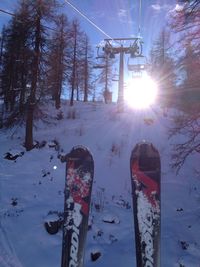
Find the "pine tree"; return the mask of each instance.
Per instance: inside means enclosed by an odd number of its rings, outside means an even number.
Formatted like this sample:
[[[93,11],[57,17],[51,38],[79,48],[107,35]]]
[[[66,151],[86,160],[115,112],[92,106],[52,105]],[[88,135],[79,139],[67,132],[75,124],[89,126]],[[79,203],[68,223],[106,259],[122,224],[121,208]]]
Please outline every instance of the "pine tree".
[[[100,66],[99,80],[98,81],[101,86],[102,84],[102,90],[105,103],[111,102],[110,101],[111,92],[109,88],[111,88],[112,80],[113,76],[113,68],[112,70],[113,63],[113,59],[109,58],[108,55],[105,54],[105,56],[101,57],[100,61],[101,61],[99,66]],[[97,66],[98,68],[98,65]]]
[[[13,17],[9,25],[4,32],[4,48],[2,64],[2,89],[4,96],[4,101],[6,108],[6,110],[10,112],[14,110],[16,103],[15,99],[20,95],[22,95],[21,84],[20,85],[22,75],[24,74],[22,68],[22,64],[21,60],[24,55],[22,52],[23,46],[22,42],[24,41],[24,35],[22,34],[21,27],[22,27],[19,23],[16,17]],[[21,32],[21,37],[20,35]]]
[[[92,61],[92,50],[90,45],[88,36],[84,33],[83,32],[81,47],[80,46],[80,51],[79,66],[77,70],[77,84],[80,92],[81,91],[83,94],[83,101],[86,102],[88,101],[88,98],[91,92],[92,87],[91,84],[91,80],[93,68],[91,67],[93,66]]]
[[[32,37],[31,35],[32,42],[31,49],[32,47],[33,56],[31,72],[31,82],[30,93],[28,102],[28,106],[26,123],[25,146],[27,150],[31,150],[33,147],[33,124],[34,112],[37,100],[40,95],[40,90],[38,82],[40,81],[39,77],[41,77],[40,74],[42,64],[44,45],[45,47],[45,32],[45,28],[42,22],[45,21],[51,21],[53,17],[53,13],[55,12],[56,2],[55,0],[35,0],[37,1],[26,0],[29,7],[29,20],[31,21]]]
[[[153,77],[157,82],[159,88],[160,94],[160,101],[164,106],[168,106],[172,105],[173,97],[176,76],[175,75],[175,68],[174,61],[171,54],[170,47],[170,40],[169,33],[164,30],[162,30],[157,40],[154,44],[151,50],[150,56],[151,74]]]
[[[200,51],[200,0],[196,1],[182,1],[183,5],[181,6],[174,12],[170,24],[172,30],[173,30],[176,40],[178,40],[177,45],[176,55],[178,59],[176,67],[180,77],[181,77],[179,88],[181,101],[178,107],[180,111],[173,117],[173,124],[170,130],[170,137],[172,136],[179,135],[179,139],[184,140],[174,145],[172,153],[172,167],[178,172],[188,158],[192,155],[200,152],[200,111],[200,107],[199,103],[200,99],[200,65],[199,61]]]
[[[20,117],[24,115],[25,111],[26,101],[26,96],[28,93],[29,88],[27,86],[30,81],[30,70],[32,54],[29,48],[29,43],[28,39],[30,34],[30,25],[28,19],[28,7],[25,1],[21,1],[19,8],[13,16],[7,26],[4,27],[2,32],[3,40],[1,48],[1,88],[4,101],[4,105],[6,110],[7,115],[4,121],[4,125],[8,126],[19,120]]]
[[[75,94],[75,90],[77,90],[77,94],[78,96],[79,85],[81,80],[79,78],[80,70],[82,67],[82,60],[83,52],[81,44],[82,44],[84,35],[82,31],[81,30],[79,22],[75,19],[72,23],[70,35],[70,39],[71,51],[68,61],[69,62],[68,66],[68,70],[69,76],[68,81],[71,87],[70,105],[73,106],[74,102]]]
[[[181,96],[181,101],[179,107],[180,109],[185,111],[186,112],[190,112],[195,109],[195,110],[198,109],[199,104],[200,100],[200,62],[199,60],[197,51],[196,51],[194,46],[190,43],[185,47],[184,55],[183,56],[179,58],[179,67],[182,77],[183,77],[182,82],[180,86]]]
[[[58,109],[60,106],[61,95],[63,87],[63,85],[65,82],[67,78],[67,58],[69,58],[69,53],[68,49],[69,45],[69,30],[70,32],[69,23],[66,15],[62,14],[56,18],[56,31],[53,32],[52,35],[49,46],[48,59],[48,73],[47,71],[48,79],[48,88],[51,92],[52,98],[55,102],[55,107]]]
[[[174,36],[178,42],[176,42],[176,55],[177,59],[176,70],[180,78],[180,83],[179,88],[181,100],[179,107],[182,110],[188,110],[189,112],[194,108],[196,109],[200,100],[200,90],[199,86],[200,80],[200,64],[198,59],[200,55],[200,1],[184,1],[184,0],[180,2],[182,3],[171,15],[170,27],[173,32]]]

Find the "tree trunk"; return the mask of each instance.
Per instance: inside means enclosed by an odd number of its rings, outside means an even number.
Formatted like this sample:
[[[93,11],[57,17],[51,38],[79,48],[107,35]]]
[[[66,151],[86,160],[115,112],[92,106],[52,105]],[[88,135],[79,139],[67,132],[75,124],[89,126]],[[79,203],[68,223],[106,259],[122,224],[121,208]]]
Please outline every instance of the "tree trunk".
[[[23,70],[21,76],[21,89],[20,93],[19,106],[19,110],[20,114],[24,114],[24,110],[25,106],[24,104],[25,100],[26,84],[26,80],[24,72],[26,70]]]
[[[61,100],[60,101],[62,89],[63,78],[64,68],[63,64],[64,66],[64,25],[63,18],[62,16],[62,21],[60,33],[60,40],[59,47],[57,69],[57,76],[56,74],[57,81],[56,86],[55,101],[55,105],[56,109],[58,109],[60,108],[60,104]]]
[[[25,147],[27,151],[31,150],[33,147],[33,121],[36,98],[36,92],[38,77],[39,69],[40,51],[41,35],[40,37],[41,31],[41,18],[40,14],[38,14],[36,22],[35,44],[34,51],[34,58],[33,62],[32,75],[31,90],[30,97],[28,102],[28,106],[26,124],[25,143]]]
[[[26,124],[26,128],[25,143],[25,147],[27,151],[29,151],[34,147],[33,142],[33,121],[34,107],[34,103],[32,106],[31,103],[29,103],[28,106],[27,115]]]
[[[85,52],[85,57],[84,76],[85,76],[84,79],[84,102],[87,102],[88,100],[88,41],[86,36]]]
[[[60,70],[61,74],[60,72],[58,86],[58,90],[56,94],[55,101],[55,105],[56,109],[59,109],[61,105],[60,103],[61,103],[60,97],[61,99],[62,84],[62,78],[63,80],[62,75],[62,70]]]
[[[76,58],[77,42],[77,30],[76,26],[77,27],[75,23],[74,25],[74,49],[73,53],[74,51],[73,58],[73,63],[72,78],[72,88],[71,95],[70,106],[73,106],[74,96],[75,85],[76,75]]]

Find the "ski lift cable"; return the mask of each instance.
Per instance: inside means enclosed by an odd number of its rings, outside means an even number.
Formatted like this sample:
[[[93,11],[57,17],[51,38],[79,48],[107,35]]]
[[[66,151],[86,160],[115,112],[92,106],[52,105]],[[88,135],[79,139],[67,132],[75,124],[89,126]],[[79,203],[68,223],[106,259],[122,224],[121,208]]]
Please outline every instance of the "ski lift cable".
[[[0,8],[0,12],[13,16],[14,16],[14,14],[5,10],[1,9]]]
[[[89,18],[81,11],[75,6],[70,2],[67,0],[65,0],[65,3],[69,5],[80,15],[85,19],[93,26],[104,35],[110,39],[112,40],[114,39],[103,30],[98,26]]]

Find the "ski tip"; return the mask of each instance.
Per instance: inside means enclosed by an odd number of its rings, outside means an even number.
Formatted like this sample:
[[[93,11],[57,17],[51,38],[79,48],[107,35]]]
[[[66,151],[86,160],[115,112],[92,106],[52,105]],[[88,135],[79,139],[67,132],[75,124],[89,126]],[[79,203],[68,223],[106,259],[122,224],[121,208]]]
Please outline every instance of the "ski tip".
[[[71,150],[71,152],[76,150],[77,151],[88,151],[89,153],[89,149],[85,146],[81,145],[78,145],[74,146]]]
[[[87,147],[83,145],[77,145],[73,147],[72,148],[70,152],[70,154],[88,154],[92,156],[92,154],[88,147]]]
[[[142,140],[141,142],[137,143],[132,151],[132,157],[141,157],[143,156],[151,158],[152,157],[157,157],[159,158],[160,156],[158,151],[154,145],[150,142],[145,141],[147,140]]]
[[[142,140],[142,141],[137,143],[135,146],[135,149],[137,147],[141,149],[147,148],[145,149],[151,149],[155,151],[158,151],[152,143],[148,141],[144,140]]]
[[[73,147],[72,147],[71,151],[66,155],[66,159],[71,160],[77,161],[84,158],[87,160],[93,161],[93,157],[91,152],[90,151],[86,146],[81,145],[77,145]]]
[[[146,142],[140,142],[139,144],[138,142],[132,151],[130,159],[130,166],[133,166],[134,162],[137,162],[138,166],[140,171],[150,172],[155,171],[159,171],[161,170],[161,166],[160,155],[158,151],[154,146],[152,143]]]
[[[145,145],[143,144],[150,145],[154,145],[152,143],[144,139],[143,140],[137,143],[136,145]]]

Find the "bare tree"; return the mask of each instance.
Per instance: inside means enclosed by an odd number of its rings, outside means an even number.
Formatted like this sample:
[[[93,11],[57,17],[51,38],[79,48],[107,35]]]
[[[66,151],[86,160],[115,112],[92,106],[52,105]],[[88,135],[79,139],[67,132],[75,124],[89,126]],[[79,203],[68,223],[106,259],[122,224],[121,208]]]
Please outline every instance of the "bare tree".
[[[184,139],[185,140],[181,142],[173,145],[172,162],[172,168],[176,170],[177,174],[181,168],[184,164],[188,157],[195,153],[200,153],[200,110],[199,108],[195,110],[193,109],[191,113],[186,113],[180,114],[180,112],[175,116],[174,117],[174,125],[170,130],[170,136],[168,137],[172,137],[178,134],[180,139]]]
[[[178,45],[178,51],[181,53],[176,52],[178,57],[177,64],[177,71],[179,71],[181,77],[181,81],[178,90],[178,98],[181,100],[178,106],[179,112],[173,116],[173,124],[170,130],[170,137],[178,135],[182,137],[180,143],[173,145],[172,158],[173,162],[172,167],[178,172],[188,158],[193,154],[200,153],[200,104],[200,64],[198,59],[200,55],[200,1],[182,1],[182,5],[178,7],[177,11],[173,13],[171,24],[171,27],[176,34],[176,38],[179,40]]]

